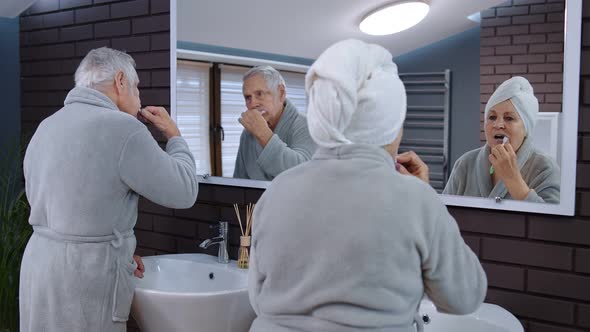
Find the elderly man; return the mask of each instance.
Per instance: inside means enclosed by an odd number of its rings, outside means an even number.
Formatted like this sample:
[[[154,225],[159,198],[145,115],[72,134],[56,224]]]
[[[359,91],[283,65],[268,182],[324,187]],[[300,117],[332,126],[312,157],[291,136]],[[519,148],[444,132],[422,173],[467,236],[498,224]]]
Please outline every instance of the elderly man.
[[[315,151],[316,146],[309,133],[306,119],[286,97],[286,84],[280,73],[269,65],[251,68],[243,77],[243,93],[248,111],[242,113],[239,122],[246,128],[242,133],[234,171],[234,177],[261,180],[271,180],[283,171],[309,160]]]
[[[66,97],[64,107],[41,123],[31,140],[24,159],[24,172],[26,183],[26,193],[31,209],[29,222],[33,226],[34,232],[27,245],[22,262],[20,280],[20,332],[31,331],[61,332],[68,331],[125,331],[134,290],[136,277],[143,277],[144,268],[140,258],[134,255],[136,244],[133,228],[136,222],[138,199],[141,195],[158,204],[173,208],[189,208],[196,200],[198,184],[194,159],[177,127],[164,108],[149,106],[141,110],[135,62],[128,54],[108,48],[100,48],[88,52],[75,73],[75,86]],[[139,113],[142,119],[155,125],[167,139],[166,151],[162,150],[144,125],[137,119]]]

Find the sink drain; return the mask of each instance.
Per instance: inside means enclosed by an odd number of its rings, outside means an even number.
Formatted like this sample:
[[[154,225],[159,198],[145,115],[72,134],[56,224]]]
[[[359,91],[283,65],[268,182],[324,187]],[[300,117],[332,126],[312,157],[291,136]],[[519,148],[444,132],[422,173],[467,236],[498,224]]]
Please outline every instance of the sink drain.
[[[215,276],[213,272],[212,272],[210,273],[209,274],[209,279],[212,280],[216,277]]]

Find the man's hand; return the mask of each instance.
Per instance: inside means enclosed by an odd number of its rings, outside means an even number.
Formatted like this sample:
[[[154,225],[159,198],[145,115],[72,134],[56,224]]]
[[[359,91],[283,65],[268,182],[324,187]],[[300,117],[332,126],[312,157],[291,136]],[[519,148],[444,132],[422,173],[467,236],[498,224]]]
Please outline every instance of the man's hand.
[[[429,183],[429,170],[427,165],[420,159],[416,153],[412,151],[408,151],[398,155],[397,158],[397,163],[399,163],[399,172],[403,174],[412,175],[422,180],[427,183]]]
[[[142,274],[145,272],[145,268],[143,263],[141,257],[137,255],[134,255],[133,258],[137,264],[137,268],[134,272],[134,276],[135,276],[138,278],[143,278],[144,275]]]
[[[176,136],[180,136],[180,132],[178,128],[174,122],[170,117],[167,111],[162,107],[151,106],[147,106],[138,112],[138,117],[142,118],[146,120],[150,123],[154,125],[157,129],[161,131],[164,136],[168,139]]]
[[[241,117],[238,120],[248,132],[252,134],[257,140],[262,147],[265,147],[268,142],[272,137],[273,133],[269,126],[267,122],[264,118],[259,110],[255,109],[250,109],[245,112],[241,113]]]

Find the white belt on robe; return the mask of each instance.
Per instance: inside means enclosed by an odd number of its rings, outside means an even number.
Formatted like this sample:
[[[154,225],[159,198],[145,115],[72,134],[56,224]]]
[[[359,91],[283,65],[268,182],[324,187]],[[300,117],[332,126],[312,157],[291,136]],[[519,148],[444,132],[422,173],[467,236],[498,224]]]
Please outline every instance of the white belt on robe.
[[[129,261],[123,257],[124,253],[117,249],[116,272],[113,294],[112,320],[118,322],[126,322],[128,319],[135,286],[135,279],[133,273],[137,267],[137,263],[133,260]],[[63,242],[86,243],[104,243],[109,242],[116,249],[121,247],[124,239],[134,236],[134,231],[131,229],[123,232],[113,229],[113,234],[109,235],[95,236],[89,236],[71,235],[59,233],[45,226],[33,225],[34,234],[54,240]]]

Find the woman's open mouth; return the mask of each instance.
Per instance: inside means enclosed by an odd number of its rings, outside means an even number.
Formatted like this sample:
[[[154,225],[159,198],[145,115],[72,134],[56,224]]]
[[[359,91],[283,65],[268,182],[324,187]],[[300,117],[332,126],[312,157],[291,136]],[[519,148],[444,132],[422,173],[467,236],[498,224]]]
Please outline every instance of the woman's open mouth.
[[[494,142],[497,144],[504,144],[508,143],[509,139],[510,138],[506,135],[502,134],[496,134],[498,135],[494,135]]]

